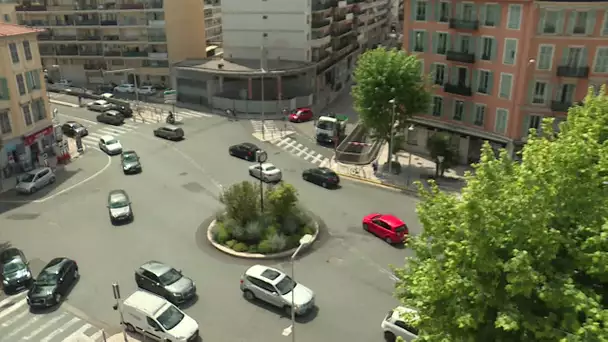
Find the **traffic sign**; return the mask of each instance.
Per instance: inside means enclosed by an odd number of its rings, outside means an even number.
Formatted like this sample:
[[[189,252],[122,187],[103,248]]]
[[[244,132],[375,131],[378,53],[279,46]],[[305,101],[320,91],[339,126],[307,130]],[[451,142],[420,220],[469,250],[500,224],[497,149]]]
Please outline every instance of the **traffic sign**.
[[[177,99],[177,94],[176,90],[167,90],[163,92],[164,98],[164,102],[168,104],[175,104]]]

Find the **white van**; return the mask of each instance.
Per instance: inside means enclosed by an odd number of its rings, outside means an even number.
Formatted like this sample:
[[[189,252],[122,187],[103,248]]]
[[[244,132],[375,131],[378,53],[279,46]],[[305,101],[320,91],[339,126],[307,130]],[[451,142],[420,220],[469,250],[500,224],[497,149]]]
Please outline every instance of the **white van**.
[[[128,332],[136,332],[140,333],[146,337],[158,341],[181,341],[183,342],[198,341],[199,333],[199,327],[197,322],[165,299],[145,291],[139,290],[130,295],[123,303],[122,308],[123,323]]]

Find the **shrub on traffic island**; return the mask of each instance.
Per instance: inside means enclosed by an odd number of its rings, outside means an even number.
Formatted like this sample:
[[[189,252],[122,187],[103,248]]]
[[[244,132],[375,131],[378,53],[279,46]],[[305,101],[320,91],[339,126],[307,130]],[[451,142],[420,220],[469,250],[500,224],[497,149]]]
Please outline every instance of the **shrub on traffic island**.
[[[214,241],[237,252],[243,252],[265,254],[277,253],[297,247],[302,236],[306,234],[314,235],[316,229],[313,219],[298,204],[297,190],[290,184],[282,183],[265,189],[259,185],[248,181],[244,181],[233,185],[225,190],[219,198],[226,208],[216,216],[216,224],[213,234]],[[260,194],[263,190],[264,207],[262,212]]]

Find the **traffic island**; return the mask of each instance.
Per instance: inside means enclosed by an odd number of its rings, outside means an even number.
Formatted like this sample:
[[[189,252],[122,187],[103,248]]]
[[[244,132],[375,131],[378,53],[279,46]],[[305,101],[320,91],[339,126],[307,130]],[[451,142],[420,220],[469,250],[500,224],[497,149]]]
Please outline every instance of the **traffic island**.
[[[297,193],[293,186],[283,183],[273,186],[258,185],[247,181],[235,184],[224,191],[220,199],[225,206],[224,210],[216,215],[207,228],[207,240],[218,250],[229,255],[242,258],[257,259],[272,259],[290,257],[300,245],[303,237],[307,239],[306,247],[310,246],[319,236],[319,222],[298,204]]]

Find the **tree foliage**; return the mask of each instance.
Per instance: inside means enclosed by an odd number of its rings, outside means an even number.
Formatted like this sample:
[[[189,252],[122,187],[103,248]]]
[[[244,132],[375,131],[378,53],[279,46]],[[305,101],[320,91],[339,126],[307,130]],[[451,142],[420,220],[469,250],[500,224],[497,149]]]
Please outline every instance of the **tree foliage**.
[[[426,78],[421,72],[422,64],[416,56],[395,49],[389,50],[378,48],[366,52],[359,56],[354,74],[356,84],[352,90],[355,108],[359,114],[360,121],[373,135],[376,140],[389,142],[390,138],[393,106],[389,101],[395,99],[395,121],[397,125],[396,132],[402,131],[406,126],[408,119],[413,115],[427,111],[430,101],[430,93],[428,92]]]
[[[259,214],[260,196],[260,187],[248,181],[242,181],[244,182],[234,184],[228,188],[224,190],[220,197],[220,201],[225,205],[226,216],[236,221],[240,226],[244,227],[249,222],[256,218]]]
[[[292,211],[298,200],[297,191],[292,185],[283,182],[272,188],[272,191],[267,192],[267,210],[278,222],[282,222],[285,218]]]
[[[396,294],[404,305],[417,308],[420,314],[421,341],[548,341],[608,341],[608,147],[608,101],[604,87],[599,97],[588,95],[583,106],[570,108],[567,122],[560,124],[561,132],[553,134],[549,119],[543,123],[543,136],[537,137],[533,130],[523,151],[521,163],[514,162],[503,152],[497,160],[489,145],[485,143],[475,176],[470,175],[461,199],[442,193],[436,188],[429,192],[421,191],[423,198],[417,210],[425,231],[409,241],[415,256],[408,259],[405,268],[396,270],[399,279]]]
[[[427,148],[436,166],[435,173],[435,177],[439,177],[440,173],[443,177],[444,172],[451,167],[458,164],[458,152],[451,144],[449,135],[445,133],[436,133],[428,137],[427,142]],[[440,156],[444,158],[442,162],[438,161]]]

